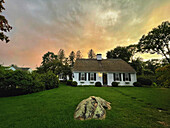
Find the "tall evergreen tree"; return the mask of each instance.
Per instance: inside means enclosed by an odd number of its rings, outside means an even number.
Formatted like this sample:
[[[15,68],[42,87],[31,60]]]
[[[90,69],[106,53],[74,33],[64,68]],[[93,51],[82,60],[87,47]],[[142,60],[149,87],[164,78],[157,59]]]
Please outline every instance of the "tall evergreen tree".
[[[88,58],[91,59],[97,58],[96,57],[96,55],[94,51],[93,50],[92,48],[91,50],[89,50],[88,54]]]
[[[76,53],[76,59],[81,59],[82,57],[81,51],[79,49]]]
[[[74,65],[75,59],[75,55],[74,51],[72,51],[69,56],[70,66],[73,67]]]
[[[64,63],[63,62],[65,58],[65,53],[63,49],[60,49],[58,53],[58,58],[60,61],[60,62]]]

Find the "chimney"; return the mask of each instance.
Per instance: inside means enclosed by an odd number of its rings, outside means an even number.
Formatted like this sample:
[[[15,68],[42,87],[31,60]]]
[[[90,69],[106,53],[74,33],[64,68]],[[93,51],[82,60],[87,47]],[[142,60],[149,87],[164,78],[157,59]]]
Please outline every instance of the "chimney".
[[[102,54],[97,54],[97,59],[98,61],[102,60]]]

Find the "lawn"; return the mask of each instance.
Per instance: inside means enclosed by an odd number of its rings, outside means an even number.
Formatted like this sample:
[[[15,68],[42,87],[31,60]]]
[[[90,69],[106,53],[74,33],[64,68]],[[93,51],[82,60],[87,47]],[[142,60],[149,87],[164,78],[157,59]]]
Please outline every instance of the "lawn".
[[[0,98],[0,128],[115,128],[153,128],[170,127],[170,89],[157,88],[131,87],[72,87],[61,84],[59,88],[32,94],[14,97]],[[92,120],[82,121],[74,120],[73,115],[77,105],[82,100],[92,95],[101,97],[110,102],[111,102],[112,110],[107,110],[106,119],[104,120]]]

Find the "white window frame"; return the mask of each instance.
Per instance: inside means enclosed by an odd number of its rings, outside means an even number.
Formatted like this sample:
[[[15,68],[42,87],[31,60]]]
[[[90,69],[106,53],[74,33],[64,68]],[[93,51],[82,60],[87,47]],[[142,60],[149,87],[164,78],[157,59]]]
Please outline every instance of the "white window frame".
[[[120,78],[119,73],[115,73],[115,81],[120,81]]]
[[[94,73],[90,73],[90,81],[94,81]]]
[[[80,76],[81,80],[85,80],[85,73],[81,73],[81,78]]]
[[[130,81],[129,78],[129,74],[127,73],[125,73],[125,81]]]

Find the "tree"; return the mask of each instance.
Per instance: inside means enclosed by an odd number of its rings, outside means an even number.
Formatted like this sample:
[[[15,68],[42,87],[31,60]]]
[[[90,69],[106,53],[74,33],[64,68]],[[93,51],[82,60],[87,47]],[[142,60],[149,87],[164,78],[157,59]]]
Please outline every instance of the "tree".
[[[88,58],[91,59],[97,58],[96,57],[96,56],[95,52],[91,49],[92,50],[89,50],[88,54]]]
[[[82,57],[81,51],[79,49],[76,53],[76,59],[81,59]]]
[[[135,44],[131,44],[133,45],[130,45],[126,47],[129,53],[130,51],[131,55],[130,59],[132,62],[133,58],[133,56],[134,56],[136,52],[137,54],[137,45]]]
[[[72,51],[69,56],[69,59],[71,67],[75,66],[74,65],[75,59],[75,55],[74,51]]]
[[[156,69],[157,80],[159,85],[166,87],[170,87],[170,64],[163,67],[159,67],[161,68]]]
[[[131,63],[129,64],[136,70],[137,74],[138,75],[142,75],[143,73],[144,66],[142,58],[136,58],[138,59],[133,59]]]
[[[44,65],[39,66],[41,67],[37,67],[37,72],[40,73],[45,73],[49,71],[53,72],[54,74],[58,75],[62,72],[62,68],[63,64],[58,60],[53,60],[49,61],[49,62],[44,64]]]
[[[155,72],[155,71],[157,68],[161,66],[161,61],[160,63],[161,60],[156,59],[152,59],[150,60],[149,60],[145,62],[144,63],[144,68],[153,72],[154,74]],[[144,72],[144,74],[145,74],[145,73]]]
[[[138,46],[137,44],[138,52],[156,54],[154,53],[160,54],[166,58],[169,63],[170,63],[170,45],[169,47],[170,43],[170,22],[168,21],[164,22],[161,22],[163,23],[156,28],[153,28],[152,31],[149,32],[147,36],[143,35],[141,39],[139,41]]]
[[[107,57],[108,59],[113,58],[120,58],[127,62],[129,62],[131,57],[132,57],[132,52],[127,49],[129,48],[125,47],[117,46],[119,47],[117,47],[113,50],[109,51],[105,54],[107,54]]]
[[[65,58],[65,53],[63,49],[60,49],[58,53],[58,58],[60,61],[60,62],[64,63],[63,62]]]
[[[8,36],[5,35],[4,32],[10,32],[10,31],[12,28],[8,23],[7,19],[2,15],[0,15],[0,31],[1,29],[0,36],[0,40],[4,41],[5,40],[7,44],[9,41],[10,41],[8,37]],[[0,12],[1,14],[3,10],[5,10],[4,6],[3,5],[4,2],[5,4],[4,0],[0,0]]]
[[[43,58],[42,65],[44,65],[48,63],[49,62],[54,61],[52,60],[57,60],[57,55],[56,55],[52,52],[48,52],[45,54],[44,55],[42,58]]]
[[[63,62],[64,65],[69,65],[69,59],[66,57]]]

